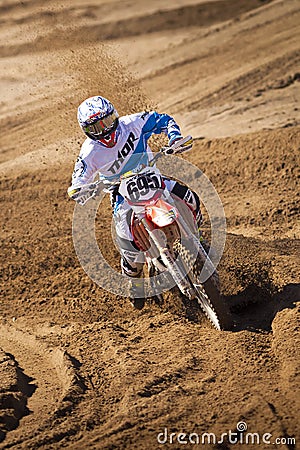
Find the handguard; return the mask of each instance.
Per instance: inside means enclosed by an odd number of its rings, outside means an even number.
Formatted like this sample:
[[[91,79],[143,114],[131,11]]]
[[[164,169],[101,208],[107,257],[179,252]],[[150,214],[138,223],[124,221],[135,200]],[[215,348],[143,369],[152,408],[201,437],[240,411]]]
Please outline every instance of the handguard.
[[[165,152],[167,154],[173,154],[182,153],[191,149],[193,144],[193,140],[192,136],[189,135],[184,138],[179,139],[174,142]]]
[[[81,187],[74,187],[72,186],[68,188],[68,196],[74,200],[79,204],[83,206],[87,201],[96,196],[99,190],[99,185],[96,183],[92,183],[92,184],[80,186]]]

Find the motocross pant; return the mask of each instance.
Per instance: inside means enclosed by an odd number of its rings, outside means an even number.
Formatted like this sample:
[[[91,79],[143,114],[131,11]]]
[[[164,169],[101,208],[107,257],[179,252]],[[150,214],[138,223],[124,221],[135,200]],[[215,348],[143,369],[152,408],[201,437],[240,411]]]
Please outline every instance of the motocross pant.
[[[122,273],[130,277],[139,277],[142,273],[144,262],[145,262],[143,253],[138,249],[134,242],[132,234],[130,229],[132,210],[130,206],[122,196],[118,192],[117,187],[111,194],[111,204],[113,208],[113,212],[116,234],[116,239],[121,255],[121,265]],[[187,187],[173,180],[164,177],[164,182],[167,188],[170,192],[184,201],[192,211],[198,226],[202,223],[202,216],[200,208],[200,201],[198,195]]]

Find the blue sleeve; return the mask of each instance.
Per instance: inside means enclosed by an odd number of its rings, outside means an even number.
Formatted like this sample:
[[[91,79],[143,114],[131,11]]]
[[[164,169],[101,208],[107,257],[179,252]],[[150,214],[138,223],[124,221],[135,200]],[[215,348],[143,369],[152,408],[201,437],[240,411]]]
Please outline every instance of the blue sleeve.
[[[179,126],[172,117],[166,114],[160,114],[154,111],[148,113],[144,113],[141,117],[145,120],[145,124],[143,127],[142,132],[147,140],[153,134],[158,134],[163,133],[167,134],[170,142],[171,142],[178,138],[182,137]]]

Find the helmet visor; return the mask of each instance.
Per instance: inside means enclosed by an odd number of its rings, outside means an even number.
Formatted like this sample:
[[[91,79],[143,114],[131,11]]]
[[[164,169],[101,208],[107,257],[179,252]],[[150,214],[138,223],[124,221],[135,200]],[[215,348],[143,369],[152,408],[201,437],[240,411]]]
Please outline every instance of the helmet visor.
[[[87,134],[91,135],[96,138],[105,136],[114,130],[115,123],[118,117],[116,113],[112,112],[110,115],[97,119],[97,117],[91,117],[91,123],[86,125],[84,128],[84,130]]]

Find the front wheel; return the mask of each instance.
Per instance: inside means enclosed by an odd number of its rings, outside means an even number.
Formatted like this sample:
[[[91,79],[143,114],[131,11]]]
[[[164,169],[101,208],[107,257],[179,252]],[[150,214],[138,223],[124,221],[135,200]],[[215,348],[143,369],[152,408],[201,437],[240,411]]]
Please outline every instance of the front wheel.
[[[177,242],[175,246],[177,254],[184,265],[186,267],[187,277],[192,285],[195,296],[201,308],[215,328],[219,330],[228,330],[232,329],[233,324],[230,312],[220,292],[219,279],[218,275],[216,271],[203,283],[199,283],[200,274],[205,262],[204,255],[198,254],[196,259],[189,249],[180,242]]]
[[[221,330],[228,330],[232,329],[233,323],[230,314],[229,310],[227,309],[219,289],[214,283],[213,276],[206,281],[202,284],[198,284],[194,281],[192,276],[191,281],[193,285],[196,295],[197,300],[200,306],[205,313],[208,318],[212,323],[216,329]]]

